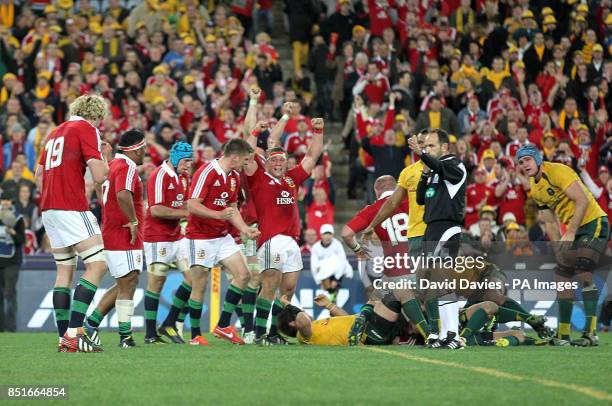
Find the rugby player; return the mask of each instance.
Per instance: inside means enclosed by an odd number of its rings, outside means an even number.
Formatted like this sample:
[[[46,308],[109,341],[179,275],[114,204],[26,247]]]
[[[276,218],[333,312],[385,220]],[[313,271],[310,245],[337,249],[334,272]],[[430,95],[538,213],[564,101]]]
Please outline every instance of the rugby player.
[[[557,262],[556,277],[557,282],[570,282],[573,277],[577,277],[582,284],[582,294],[584,303],[585,323],[581,337],[571,342],[572,345],[585,347],[598,345],[598,336],[596,335],[598,290],[593,281],[592,273],[596,267],[601,255],[605,250],[610,233],[609,219],[572,168],[559,163],[543,162],[541,153],[534,145],[527,145],[518,149],[516,157],[524,174],[530,178],[531,194],[541,211],[546,211],[549,228],[559,229],[559,222],[565,225],[567,229],[560,239],[560,246],[555,249]],[[570,289],[558,292],[559,320],[558,338],[570,342],[571,319],[573,304],[573,293]]]
[[[201,346],[209,345],[201,333],[200,324],[204,291],[207,284],[209,271],[215,264],[220,263],[232,274],[232,282],[226,294],[223,308],[218,324],[212,333],[216,336],[237,344],[245,344],[234,328],[230,326],[231,316],[240,301],[249,280],[249,273],[245,259],[234,239],[228,233],[228,222],[232,224],[242,233],[251,238],[256,238],[260,235],[258,230],[250,227],[245,223],[236,207],[238,193],[240,189],[238,171],[252,159],[253,149],[246,141],[237,138],[229,140],[224,146],[222,157],[200,167],[194,176],[187,204],[189,214],[186,238],[183,243],[185,251],[189,253],[189,264],[192,276],[192,289],[189,301],[191,332],[190,344]]]
[[[193,156],[192,146],[184,142],[176,142],[171,148],[169,158],[150,175],[147,184],[148,207],[145,218],[144,235],[144,247],[147,266],[147,287],[144,300],[146,332],[145,339],[146,344],[166,343],[160,336],[164,336],[174,343],[185,343],[175,328],[176,319],[191,294],[191,278],[186,258],[181,249],[182,232],[180,222],[188,216],[184,203],[188,185],[188,178]],[[184,280],[176,291],[168,317],[159,328],[159,334],[156,330],[156,324],[160,293],[166,280],[168,271],[174,262],[179,271],[183,272]]]
[[[110,273],[115,278],[117,283],[115,307],[117,312],[120,340],[119,347],[128,348],[136,345],[132,336],[131,323],[131,318],[134,312],[133,296],[138,282],[139,273],[142,272],[144,259],[141,225],[144,219],[143,200],[143,185],[138,173],[138,166],[142,164],[146,151],[146,144],[143,133],[138,130],[128,130],[121,135],[117,149],[119,151],[109,165],[108,179],[102,186],[103,214],[102,234],[104,242],[106,259]]]
[[[102,142],[97,127],[109,112],[107,102],[100,95],[83,95],[74,100],[69,107],[70,118],[47,136],[35,174],[38,187],[41,192],[42,221],[49,239],[57,266],[57,275],[53,295],[53,301],[60,339],[58,350],[62,352],[98,352],[103,350],[92,342],[83,329],[85,314],[107,269],[101,232],[95,217],[89,210],[88,202],[85,197],[84,171],[89,168],[93,180],[98,186],[105,182],[109,171],[107,163],[112,154],[110,146]],[[85,271],[75,288],[71,309],[70,300],[70,289],[79,255],[85,264]]]
[[[285,340],[279,335],[275,320],[282,307],[279,301],[275,299],[276,291],[280,288],[282,294],[290,298],[294,293],[299,275],[303,267],[300,249],[297,243],[300,233],[300,227],[298,207],[298,188],[307,179],[314,168],[323,150],[323,119],[317,118],[311,120],[314,134],[306,155],[300,164],[291,170],[287,170],[287,153],[280,147],[269,148],[267,152],[267,161],[263,161],[259,156],[245,168],[260,227],[262,233],[257,244],[259,265],[262,276],[262,286],[256,304],[256,344],[286,344]],[[264,338],[271,307],[272,309],[272,326],[268,335]]]

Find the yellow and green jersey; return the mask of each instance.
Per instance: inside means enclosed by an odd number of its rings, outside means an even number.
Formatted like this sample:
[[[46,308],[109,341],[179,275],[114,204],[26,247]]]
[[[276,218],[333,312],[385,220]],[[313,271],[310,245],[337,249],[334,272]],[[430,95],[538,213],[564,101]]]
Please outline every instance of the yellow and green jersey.
[[[416,199],[416,190],[423,171],[423,164],[420,160],[408,166],[402,171],[399,177],[398,185],[407,191],[409,205],[407,238],[410,238],[423,236],[425,233],[426,225],[423,220],[425,207],[417,204]]]
[[[298,341],[303,344],[325,346],[348,346],[348,335],[357,315],[350,315],[348,316],[330,317],[330,318],[312,321],[311,324],[312,334],[310,338],[305,338],[298,330],[297,337]]]
[[[575,203],[567,197],[566,191],[573,182],[578,181],[587,196],[588,204],[581,226],[606,215],[583,183],[573,169],[563,164],[558,163],[544,162],[542,165],[542,177],[537,183],[534,178],[530,178],[531,191],[531,195],[540,208],[548,208],[555,212],[560,221],[567,226],[572,219],[575,211]]]

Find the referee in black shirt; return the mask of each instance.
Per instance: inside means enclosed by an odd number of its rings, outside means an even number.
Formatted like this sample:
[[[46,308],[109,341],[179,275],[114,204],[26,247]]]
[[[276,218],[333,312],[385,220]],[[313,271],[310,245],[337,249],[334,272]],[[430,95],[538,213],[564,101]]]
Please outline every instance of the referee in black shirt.
[[[420,150],[416,136],[409,139],[409,145],[415,154],[421,157],[424,165],[423,173],[418,185],[416,195],[417,204],[425,206],[424,222],[426,223],[425,240],[426,252],[428,256],[441,257],[457,257],[459,249],[466,197],[467,171],[463,163],[449,152],[449,136],[443,129],[429,129],[426,137],[424,150]],[[434,291],[429,290],[426,295],[429,299],[425,305],[430,319],[432,331],[437,331],[437,320],[441,320],[441,327],[439,337],[434,333],[427,342],[433,347],[456,348],[462,347],[459,337],[459,327],[458,316],[459,306],[456,300],[442,301],[438,310],[438,298],[449,291]]]

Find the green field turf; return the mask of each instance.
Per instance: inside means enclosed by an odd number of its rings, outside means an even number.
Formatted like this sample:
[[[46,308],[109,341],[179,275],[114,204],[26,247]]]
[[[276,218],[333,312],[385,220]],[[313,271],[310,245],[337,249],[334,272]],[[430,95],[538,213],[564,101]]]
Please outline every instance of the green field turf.
[[[211,346],[207,348],[176,345],[145,347],[140,334],[136,336],[139,347],[125,350],[117,347],[117,335],[103,332],[104,354],[55,353],[57,338],[52,333],[26,334],[0,334],[0,385],[68,385],[70,401],[88,405],[109,404],[213,404],[217,405],[334,404],[470,405],[531,404],[543,405],[612,404],[612,334],[601,334],[601,346],[594,348],[549,347],[471,348],[460,351],[450,351],[400,347],[310,347],[298,345],[277,347],[233,346],[209,336]]]

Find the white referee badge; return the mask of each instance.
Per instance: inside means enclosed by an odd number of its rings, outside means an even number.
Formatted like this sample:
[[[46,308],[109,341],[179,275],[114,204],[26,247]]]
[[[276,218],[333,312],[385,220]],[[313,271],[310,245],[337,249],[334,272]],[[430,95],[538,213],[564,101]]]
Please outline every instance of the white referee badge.
[[[439,182],[439,175],[437,174],[435,174],[431,183],[435,184]]]

